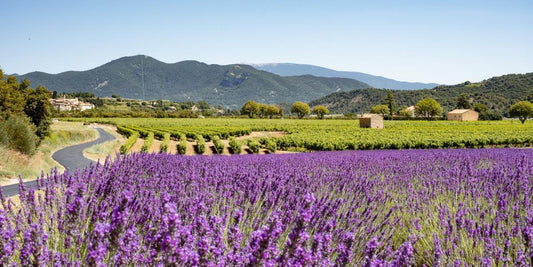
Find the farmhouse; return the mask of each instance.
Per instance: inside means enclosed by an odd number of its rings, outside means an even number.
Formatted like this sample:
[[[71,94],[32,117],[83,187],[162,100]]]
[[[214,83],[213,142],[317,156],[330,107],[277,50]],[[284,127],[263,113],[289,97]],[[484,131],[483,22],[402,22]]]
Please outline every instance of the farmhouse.
[[[448,120],[465,121],[477,121],[479,116],[478,112],[468,109],[457,109],[450,111],[447,116]]]
[[[381,115],[375,114],[363,114],[359,119],[360,128],[371,128],[382,129],[383,127],[383,118]]]

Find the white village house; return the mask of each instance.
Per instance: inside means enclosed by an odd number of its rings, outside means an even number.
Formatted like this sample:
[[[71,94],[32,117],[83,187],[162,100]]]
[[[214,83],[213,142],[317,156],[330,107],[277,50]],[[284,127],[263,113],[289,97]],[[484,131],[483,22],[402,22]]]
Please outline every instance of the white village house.
[[[87,103],[79,101],[78,98],[69,99],[64,96],[61,97],[56,99],[50,99],[50,103],[55,107],[53,108],[59,111],[68,111],[77,110],[82,111],[95,108],[94,104],[90,103]]]

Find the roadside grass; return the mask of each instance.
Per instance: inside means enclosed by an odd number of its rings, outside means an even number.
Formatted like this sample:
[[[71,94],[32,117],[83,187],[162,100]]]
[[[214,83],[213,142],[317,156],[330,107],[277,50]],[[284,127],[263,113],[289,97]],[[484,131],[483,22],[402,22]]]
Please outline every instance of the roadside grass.
[[[94,129],[85,125],[81,122],[54,122],[51,127],[52,131],[50,136],[43,140],[37,151],[32,157],[9,149],[4,147],[0,147],[0,185],[5,185],[18,183],[19,174],[25,180],[32,180],[40,176],[42,171],[46,173],[56,166],[60,172],[64,170],[62,166],[52,159],[51,155],[58,150],[71,145],[88,142],[97,138],[97,131]]]
[[[119,151],[120,147],[126,139],[122,135],[118,133],[115,126],[111,125],[99,124],[98,126],[108,133],[114,136],[116,139],[112,141],[99,144],[91,147],[84,150],[83,155],[87,158],[96,161],[105,162],[106,157],[110,156],[111,159],[115,159]]]

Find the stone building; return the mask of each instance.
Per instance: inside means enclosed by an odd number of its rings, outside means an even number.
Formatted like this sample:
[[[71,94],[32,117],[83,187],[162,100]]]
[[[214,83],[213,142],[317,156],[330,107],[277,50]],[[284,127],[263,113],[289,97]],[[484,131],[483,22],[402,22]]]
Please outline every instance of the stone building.
[[[477,121],[479,117],[479,113],[473,110],[469,109],[457,109],[450,111],[447,116],[448,120],[463,121]]]
[[[373,128],[382,129],[383,127],[383,118],[381,115],[375,114],[363,114],[359,119],[360,128]]]

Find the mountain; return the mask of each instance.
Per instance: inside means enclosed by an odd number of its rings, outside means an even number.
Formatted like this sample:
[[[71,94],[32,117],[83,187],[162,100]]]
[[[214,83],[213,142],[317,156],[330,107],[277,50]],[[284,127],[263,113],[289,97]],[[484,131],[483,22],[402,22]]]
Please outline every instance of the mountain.
[[[336,77],[354,79],[368,84],[375,88],[381,88],[401,90],[423,89],[432,88],[439,84],[433,83],[404,82],[382,77],[358,72],[338,71],[313,65],[286,63],[268,63],[266,64],[252,64],[252,66],[258,69],[274,73],[283,76],[306,75],[305,74],[322,77]]]
[[[392,90],[398,107],[405,106],[411,106],[417,103],[418,101],[427,97],[431,97],[441,104],[445,112],[452,110],[454,107],[458,96],[465,94],[472,103],[481,103],[486,105],[493,110],[506,115],[509,106],[520,100],[526,100],[533,101],[533,73],[525,74],[512,74],[495,77],[476,83],[467,82],[460,84],[448,86],[438,86],[432,89],[416,90],[409,91],[401,90]],[[329,108],[332,113],[367,113],[373,105],[384,104],[384,100],[387,96],[387,90],[381,89],[358,89],[354,91],[333,93],[310,102],[310,106],[323,105]]]
[[[195,61],[184,61],[172,64],[168,64],[147,56],[139,56],[124,57],[87,71],[70,71],[57,74],[49,74],[41,72],[34,72],[18,76],[19,79],[29,79],[33,85],[43,85],[52,91],[63,92],[90,92],[98,96],[110,96],[114,94],[125,98],[146,99],[168,99],[174,101],[195,101],[204,100],[213,105],[222,105],[229,108],[239,108],[248,100],[252,100],[265,103],[275,103],[301,101],[307,102],[334,92],[352,90],[371,86],[356,80],[344,78],[328,78],[306,75],[285,77],[259,70],[247,65],[209,65]]]

